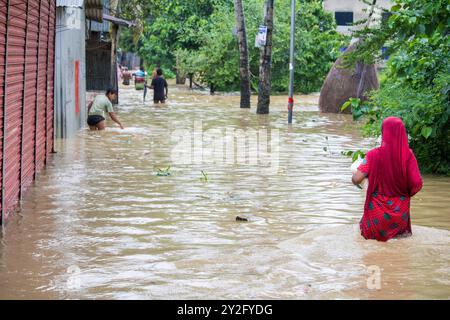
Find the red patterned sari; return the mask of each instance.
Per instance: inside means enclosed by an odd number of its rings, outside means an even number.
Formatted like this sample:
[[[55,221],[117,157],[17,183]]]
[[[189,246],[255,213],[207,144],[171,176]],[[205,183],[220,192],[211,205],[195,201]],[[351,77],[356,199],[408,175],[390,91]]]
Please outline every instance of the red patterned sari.
[[[357,169],[366,175],[369,181],[364,210],[364,214],[360,222],[361,235],[366,239],[375,239],[381,241],[386,241],[397,236],[411,234],[410,203],[410,198],[422,189],[422,181],[416,158],[409,146],[405,127],[401,119],[394,117],[388,117],[382,123],[382,141],[381,146],[368,152],[363,162]]]

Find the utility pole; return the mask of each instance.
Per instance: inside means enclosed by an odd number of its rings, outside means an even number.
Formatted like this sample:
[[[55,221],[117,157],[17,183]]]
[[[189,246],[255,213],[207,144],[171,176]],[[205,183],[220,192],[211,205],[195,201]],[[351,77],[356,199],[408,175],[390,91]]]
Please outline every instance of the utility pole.
[[[295,4],[296,0],[291,0],[291,23],[290,46],[290,61],[289,65],[290,75],[289,94],[288,103],[288,124],[292,124],[293,111],[294,101],[293,97],[294,93],[294,49],[295,41],[294,43],[295,31]]]

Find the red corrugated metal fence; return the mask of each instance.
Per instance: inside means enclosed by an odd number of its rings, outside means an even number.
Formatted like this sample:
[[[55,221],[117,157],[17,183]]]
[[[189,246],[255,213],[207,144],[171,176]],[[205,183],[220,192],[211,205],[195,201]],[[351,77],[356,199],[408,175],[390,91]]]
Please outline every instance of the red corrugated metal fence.
[[[54,0],[0,0],[0,151],[1,167],[0,176],[2,189],[0,206],[2,213],[1,223],[5,222],[9,214],[17,207],[25,189],[31,184],[36,175],[45,165],[48,157],[53,147],[53,109],[55,16],[56,6]]]

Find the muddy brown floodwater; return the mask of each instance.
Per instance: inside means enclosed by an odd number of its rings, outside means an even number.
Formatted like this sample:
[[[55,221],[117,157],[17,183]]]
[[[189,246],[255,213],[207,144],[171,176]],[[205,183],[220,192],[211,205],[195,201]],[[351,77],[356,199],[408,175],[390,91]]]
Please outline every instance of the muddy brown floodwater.
[[[450,178],[425,176],[423,190],[412,200],[413,237],[382,243],[364,240],[359,236],[358,222],[362,214],[364,193],[351,184],[350,159],[341,155],[340,151],[373,147],[376,141],[363,138],[350,116],[321,114],[317,107],[318,95],[297,97],[292,128],[287,126],[286,97],[272,97],[270,116],[255,115],[255,99],[250,110],[239,110],[239,97],[234,95],[210,95],[171,85],[168,105],[153,106],[150,102],[142,103],[142,93],[131,88],[121,89],[119,115],[127,129],[121,131],[109,120],[107,131],[99,133],[83,130],[72,139],[56,142],[57,153],[32,187],[28,191],[21,210],[8,221],[0,246],[0,298],[55,299],[201,299],[318,299],[394,299],[450,298]],[[172,156],[181,150],[176,130],[186,129],[184,137],[189,140],[200,120],[203,132],[213,129],[222,133],[229,129],[278,133],[279,142],[270,149],[269,162],[261,161],[244,163],[221,161],[212,164],[207,157],[188,163],[174,162]],[[236,216],[244,216],[249,222],[236,222]],[[208,149],[212,143],[205,141],[203,148]]]

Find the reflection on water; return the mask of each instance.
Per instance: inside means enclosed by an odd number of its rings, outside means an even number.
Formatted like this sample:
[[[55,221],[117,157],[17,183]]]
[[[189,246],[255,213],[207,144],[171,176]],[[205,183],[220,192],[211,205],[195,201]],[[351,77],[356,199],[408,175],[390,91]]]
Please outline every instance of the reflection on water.
[[[319,114],[317,107],[317,95],[298,97],[292,127],[287,126],[286,97],[273,97],[270,116],[256,116],[255,109],[241,110],[238,96],[211,96],[172,86],[168,105],[143,105],[141,93],[130,88],[121,90],[119,113],[126,130],[117,129],[110,120],[106,132],[80,132],[75,138],[57,143],[58,153],[27,194],[21,212],[10,219],[0,246],[0,298],[111,298],[115,299],[282,298],[286,299],[343,298],[430,298],[449,299],[450,217],[448,209],[449,178],[425,177],[423,191],[412,201],[413,237],[384,243],[363,240],[359,235],[357,225],[362,213],[364,195],[350,183],[350,159],[339,154],[342,150],[368,148],[374,145],[374,140],[363,139],[349,116]],[[175,143],[171,135],[177,128],[193,130],[195,120],[201,120],[204,129],[279,129],[279,167],[277,173],[266,173],[257,165],[202,162],[184,165],[173,165],[171,158]],[[367,284],[369,265],[380,268],[381,288],[369,290]],[[158,169],[170,166],[170,176],[156,176]],[[235,222],[236,215],[247,216],[250,222]],[[202,181],[202,170],[207,173],[208,181]]]

